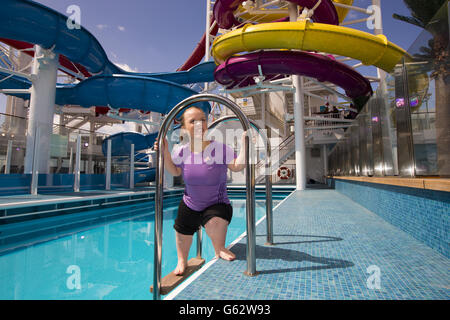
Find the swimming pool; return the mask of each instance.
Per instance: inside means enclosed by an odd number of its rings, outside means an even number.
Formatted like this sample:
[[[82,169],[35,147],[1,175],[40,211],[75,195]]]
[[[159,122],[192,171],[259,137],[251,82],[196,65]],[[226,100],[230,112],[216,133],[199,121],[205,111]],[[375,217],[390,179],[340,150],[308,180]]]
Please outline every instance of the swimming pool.
[[[0,299],[87,299],[91,300],[106,299],[152,299],[153,295],[148,291],[153,282],[154,227],[154,214],[153,201],[142,204],[105,209],[103,214],[122,214],[120,220],[106,222],[97,226],[77,225],[77,229],[65,230],[65,234],[57,233],[51,235],[52,239],[48,239],[49,229],[46,231],[47,237],[44,242],[29,243],[13,250],[7,251],[0,255]],[[163,243],[163,276],[172,271],[177,263],[175,240],[173,225],[180,197],[176,197],[164,202]],[[226,244],[228,245],[245,231],[245,200],[231,199],[233,207],[233,218],[228,231]],[[203,257],[208,261],[214,257],[214,251],[210,239],[203,231]],[[256,221],[265,215],[265,201],[259,199],[256,203]],[[196,239],[195,235],[189,257],[196,256]],[[278,202],[274,199],[274,206]]]

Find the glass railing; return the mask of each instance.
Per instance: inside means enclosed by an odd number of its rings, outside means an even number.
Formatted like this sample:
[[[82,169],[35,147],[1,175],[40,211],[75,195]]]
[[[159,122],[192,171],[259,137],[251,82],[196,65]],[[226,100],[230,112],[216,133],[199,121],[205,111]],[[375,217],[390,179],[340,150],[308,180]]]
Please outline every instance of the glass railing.
[[[134,163],[130,162],[131,156],[112,156],[110,163],[110,177],[107,177],[107,156],[102,149],[102,143],[109,135],[78,128],[55,124],[49,124],[36,123],[32,133],[27,134],[28,122],[26,118],[0,113],[0,196],[11,196],[35,194],[52,194],[64,192],[69,193],[78,191],[128,189],[133,188],[140,181],[145,181],[149,179],[139,179],[134,183],[135,179],[130,177],[131,165],[135,164],[134,173],[140,175],[149,175],[148,171],[138,171],[142,169],[149,169],[144,165],[150,160],[146,156],[136,152]]]
[[[445,4],[408,50],[408,54],[397,64],[394,71],[386,76],[385,80],[380,83],[376,92],[358,114],[354,126],[347,128],[345,133],[329,154],[328,175],[399,176],[409,177],[424,176],[435,176],[446,177],[450,176],[450,102],[449,98],[450,88],[449,22],[447,4]]]

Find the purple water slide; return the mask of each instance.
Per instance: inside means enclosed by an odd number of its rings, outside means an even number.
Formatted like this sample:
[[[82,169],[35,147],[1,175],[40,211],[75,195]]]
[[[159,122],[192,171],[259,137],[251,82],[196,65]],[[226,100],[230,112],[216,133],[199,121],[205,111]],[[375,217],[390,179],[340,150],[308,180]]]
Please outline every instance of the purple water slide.
[[[260,75],[258,66],[261,66],[261,70],[263,75],[270,79],[280,75],[300,75],[314,78],[322,82],[330,82],[344,89],[347,96],[356,101],[365,101],[372,93],[372,89],[369,81],[356,71],[349,66],[324,55],[306,52],[288,51],[262,51],[239,56],[231,57],[224,63],[216,67],[214,76],[217,82],[229,88],[237,86],[245,86],[251,83],[251,78]]]
[[[220,28],[229,29],[235,25],[239,25],[240,23],[234,16],[235,11],[244,0],[217,0],[214,5],[213,12],[215,18]],[[331,0],[322,0],[320,4],[316,9],[312,18],[315,22],[337,25],[339,24],[338,14]],[[287,0],[302,7],[313,8],[318,0]]]

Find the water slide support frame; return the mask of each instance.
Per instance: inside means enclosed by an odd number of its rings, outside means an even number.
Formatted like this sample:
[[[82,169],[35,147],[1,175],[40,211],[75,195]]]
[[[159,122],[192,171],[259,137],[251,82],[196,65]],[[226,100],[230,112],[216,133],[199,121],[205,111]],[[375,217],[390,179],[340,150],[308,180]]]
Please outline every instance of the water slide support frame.
[[[211,0],[206,0],[206,9],[205,38],[205,57],[203,61],[208,62],[210,58],[210,40],[211,14]],[[204,87],[204,91],[207,92],[209,88],[209,83],[205,81]]]
[[[49,166],[48,165],[50,154],[50,139],[52,131],[53,118],[55,106],[56,85],[57,81],[58,61],[58,55],[51,49],[45,49],[37,45],[36,48],[31,77],[32,81],[29,112],[29,123],[27,131],[27,146],[25,158],[25,173],[32,173],[33,161],[35,133],[35,128],[39,126],[41,142],[39,146],[39,150],[37,166],[37,170],[41,173],[48,173]]]

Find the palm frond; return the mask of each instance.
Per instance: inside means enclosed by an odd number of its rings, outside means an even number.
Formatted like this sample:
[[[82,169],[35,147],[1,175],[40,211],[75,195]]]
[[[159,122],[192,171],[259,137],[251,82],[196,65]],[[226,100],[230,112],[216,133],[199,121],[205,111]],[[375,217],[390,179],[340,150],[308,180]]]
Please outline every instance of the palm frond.
[[[393,14],[393,18],[419,27],[421,28],[425,28],[426,25],[421,21],[417,19],[418,18],[404,16],[396,14]]]

